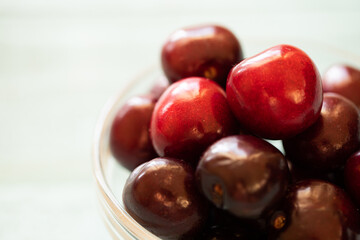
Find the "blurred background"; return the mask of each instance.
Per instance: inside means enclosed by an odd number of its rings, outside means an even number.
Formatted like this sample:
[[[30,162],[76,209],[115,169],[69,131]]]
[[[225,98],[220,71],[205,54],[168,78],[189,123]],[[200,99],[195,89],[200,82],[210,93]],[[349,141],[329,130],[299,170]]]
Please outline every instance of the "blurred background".
[[[360,68],[360,0],[333,1],[329,0],[277,1],[251,1],[227,0],[221,1],[201,0],[195,1],[135,0],[131,1],[117,0],[0,0],[0,239],[110,239],[99,213],[92,174],[91,145],[96,122],[102,107],[108,98],[116,94],[134,77],[149,66],[159,64],[160,47],[169,34],[180,27],[204,23],[217,23],[230,28],[239,38],[246,57],[275,45],[285,43],[300,47],[311,56],[322,74],[331,64],[342,62]]]

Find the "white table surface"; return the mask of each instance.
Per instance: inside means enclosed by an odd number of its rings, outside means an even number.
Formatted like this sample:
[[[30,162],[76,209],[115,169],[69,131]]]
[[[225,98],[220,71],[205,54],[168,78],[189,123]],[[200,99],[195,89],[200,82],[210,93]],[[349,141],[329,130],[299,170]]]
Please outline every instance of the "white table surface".
[[[323,0],[287,1],[209,1],[168,1],[162,0],[134,1],[112,0],[36,0],[32,1],[12,0],[0,0],[0,235],[0,239],[22,239],[110,239],[98,212],[91,162],[91,148],[93,131],[99,112],[108,98],[118,92],[130,79],[147,66],[158,63],[161,45],[169,34],[179,27],[202,23],[218,23],[231,28],[241,41],[247,57],[274,45],[286,42],[300,47],[311,55],[322,72],[331,64],[341,60],[360,68],[360,0],[339,1]],[[337,59],[317,54],[328,49],[347,57]]]

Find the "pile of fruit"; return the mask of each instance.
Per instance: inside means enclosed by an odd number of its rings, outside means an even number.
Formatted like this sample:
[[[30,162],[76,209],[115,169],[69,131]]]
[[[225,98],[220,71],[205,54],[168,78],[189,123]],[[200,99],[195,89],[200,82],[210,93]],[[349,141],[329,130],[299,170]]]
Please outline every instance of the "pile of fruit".
[[[341,240],[360,239],[360,108],[360,70],[346,65],[334,65],[321,77],[314,63],[304,51],[289,45],[280,45],[272,47],[252,57],[244,58],[239,41],[233,33],[221,26],[208,25],[177,30],[164,44],[161,55],[162,66],[165,77],[146,95],[133,97],[126,102],[115,117],[110,133],[110,147],[115,158],[125,167],[132,171],[123,189],[123,200],[126,210],[137,222],[160,238],[169,239],[222,239]],[[282,152],[266,140],[281,140],[283,145]]]

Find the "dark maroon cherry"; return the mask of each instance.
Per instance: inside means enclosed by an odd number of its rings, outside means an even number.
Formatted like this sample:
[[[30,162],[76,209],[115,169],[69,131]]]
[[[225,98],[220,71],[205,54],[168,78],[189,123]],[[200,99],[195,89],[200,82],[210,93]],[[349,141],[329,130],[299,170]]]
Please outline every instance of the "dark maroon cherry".
[[[309,57],[301,50],[288,45],[278,45],[256,55],[252,57],[247,58],[234,67],[229,74],[226,89],[229,104],[238,120],[243,126],[251,132],[261,137],[271,139],[284,139],[295,135],[301,132],[314,123],[319,116],[322,102],[322,93],[321,78],[315,65]]]
[[[346,163],[344,172],[345,184],[348,191],[351,195],[356,201],[358,207],[360,207],[360,150],[355,153],[348,159]]]
[[[289,173],[286,161],[281,152],[269,143],[259,138],[248,135],[238,135],[224,138],[216,142],[205,151],[197,167],[196,176],[200,187],[206,198],[218,207],[228,211],[236,216],[243,218],[249,218],[253,219],[258,218],[277,203],[284,195],[289,179]]]
[[[148,96],[137,96],[129,99],[121,108],[116,115],[111,127],[110,138],[110,147],[113,155],[118,161],[121,164],[128,169],[132,170],[137,166],[144,162],[155,158],[157,155],[152,145],[149,132],[150,121],[155,104],[155,98]]]
[[[242,60],[242,51],[239,42],[233,33],[224,27],[213,25],[204,25],[200,26],[180,29],[171,34],[163,46],[161,57],[163,70],[170,81],[174,82],[183,78],[195,76],[204,77],[218,82],[221,86],[225,87],[227,77],[228,73],[233,66]]]
[[[360,108],[360,70],[350,66],[338,64],[331,67],[326,71],[322,79],[323,87],[324,92],[332,92],[337,93],[347,98],[352,101]]]
[[[202,226],[205,222],[207,213],[207,203],[200,193],[197,188],[193,169],[188,164],[183,161],[169,158],[156,158],[137,167],[130,175],[126,182],[123,192],[123,202],[128,213],[141,225],[161,238],[170,239],[185,238],[194,235]]]
[[[356,240],[360,238],[359,232],[360,226],[360,216],[351,200],[343,190],[330,183],[318,180],[305,180],[297,183],[291,187],[279,211],[276,211],[270,221],[269,239],[284,240],[308,240],[312,239],[321,240]]]
[[[283,140],[283,145],[287,156],[294,164],[319,172],[327,172],[339,168],[344,167],[346,161],[356,150],[360,148],[360,114],[355,104],[340,95],[333,93],[325,93],[320,117],[315,124],[302,133],[292,138]]]
[[[227,103],[226,96],[224,90],[214,82],[205,78],[193,77],[174,82],[163,94],[156,104],[152,117],[150,131],[154,147],[159,156],[165,156],[183,159],[190,162],[196,163],[202,153],[210,144],[223,137],[234,133],[238,131],[237,123]]]

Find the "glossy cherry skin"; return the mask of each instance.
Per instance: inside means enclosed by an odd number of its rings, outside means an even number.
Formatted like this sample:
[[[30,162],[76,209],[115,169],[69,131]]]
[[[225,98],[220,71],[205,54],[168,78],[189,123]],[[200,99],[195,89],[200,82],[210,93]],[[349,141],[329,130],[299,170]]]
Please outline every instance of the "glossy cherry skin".
[[[206,221],[208,203],[203,198],[197,188],[193,169],[188,164],[183,161],[169,158],[156,158],[139,166],[132,172],[127,180],[123,190],[123,200],[126,210],[138,223],[159,237],[166,239],[175,239],[182,238],[187,239],[198,231]]]
[[[354,102],[360,109],[360,70],[350,66],[338,64],[331,67],[327,70],[323,76],[322,80],[323,88],[324,92],[332,92],[337,93],[344,96]]]
[[[360,114],[355,104],[340,95],[333,93],[325,93],[320,117],[310,128],[294,137],[282,141],[286,155],[294,164],[318,172],[328,172],[338,168],[344,167],[346,160],[356,151],[360,148]]]
[[[316,180],[305,180],[297,183],[291,187],[284,201],[280,210],[275,213],[270,222],[269,236],[269,240],[275,239],[278,240],[307,240],[311,239],[322,240],[354,240],[359,239],[360,216],[351,200],[346,192],[334,185],[324,181]]]
[[[224,27],[213,25],[204,25],[180,29],[171,34],[163,46],[161,55],[162,67],[166,76],[168,77],[170,81],[174,82],[183,78],[195,76],[204,77],[218,82],[221,86],[225,87],[228,73],[233,66],[242,60],[243,57],[241,48],[238,40],[233,33]]]
[[[346,188],[347,190],[350,194],[355,200],[358,207],[360,207],[360,150],[355,153],[347,160],[344,171],[344,176]]]
[[[151,96],[135,96],[126,101],[117,113],[111,127],[110,136],[110,148],[114,157],[118,160],[118,162],[128,169],[132,170],[143,162],[148,161],[156,157],[157,155],[152,145],[149,130],[151,117],[155,106],[155,99]]]
[[[229,74],[226,89],[229,104],[238,120],[244,127],[260,137],[271,139],[283,139],[296,135],[314,123],[318,117],[320,112],[322,101],[322,93],[321,78],[315,65],[309,57],[301,50],[288,45],[278,45],[262,52],[252,57],[247,58],[234,67]]]
[[[249,135],[239,135],[226,137],[212,144],[204,153],[200,160],[196,170],[196,175],[199,186],[206,198],[218,207],[227,211],[240,218],[256,219],[263,215],[266,211],[271,209],[283,196],[287,187],[289,179],[289,172],[286,161],[281,152],[269,143],[259,138]]]
[[[214,82],[205,78],[193,77],[174,82],[163,94],[156,104],[152,117],[150,130],[153,144],[156,151],[160,156],[165,156],[183,159],[196,164],[201,154],[210,144],[223,137],[238,132],[238,127],[235,119],[227,103],[225,92]]]

